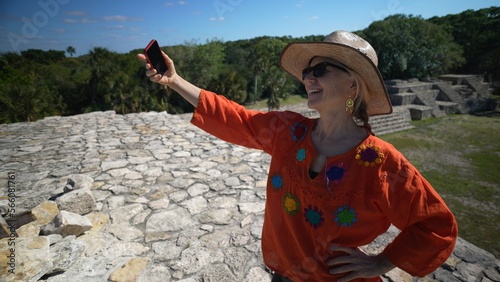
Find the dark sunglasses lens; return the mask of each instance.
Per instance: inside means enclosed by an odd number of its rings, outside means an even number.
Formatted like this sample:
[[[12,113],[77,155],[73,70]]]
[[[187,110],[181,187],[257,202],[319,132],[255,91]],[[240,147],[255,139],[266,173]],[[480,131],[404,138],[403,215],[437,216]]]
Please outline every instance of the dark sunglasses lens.
[[[309,67],[305,68],[302,72],[302,79],[305,80],[305,79],[309,74],[312,70],[312,67]]]
[[[313,69],[313,76],[317,78],[321,77],[325,74],[326,68],[326,64],[318,64],[320,65],[316,65]]]
[[[302,72],[302,78],[304,81],[306,77],[312,72],[313,72],[313,76],[318,78],[324,75],[326,68],[326,64],[322,63],[311,67],[305,68]]]

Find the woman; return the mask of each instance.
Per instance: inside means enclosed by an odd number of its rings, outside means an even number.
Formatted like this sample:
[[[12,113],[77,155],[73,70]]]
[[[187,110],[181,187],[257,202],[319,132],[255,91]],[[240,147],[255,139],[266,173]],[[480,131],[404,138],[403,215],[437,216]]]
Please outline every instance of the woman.
[[[262,250],[265,263],[275,273],[272,281],[381,281],[380,276],[397,266],[415,276],[424,276],[439,267],[452,252],[457,237],[457,227],[454,217],[438,194],[411,164],[391,145],[374,136],[368,121],[368,116],[393,112],[383,80],[377,68],[377,56],[370,44],[353,33],[337,31],[328,35],[324,42],[290,43],[281,53],[280,64],[283,69],[303,82],[308,94],[308,106],[320,114],[319,119],[311,119],[292,112],[272,112],[266,113],[250,110],[208,91],[198,88],[177,75],[173,61],[163,53],[169,69],[162,77],[146,63],[147,74],[152,81],[170,86],[196,107],[191,123],[218,137],[232,143],[266,151],[272,156],[268,180],[262,242]],[[402,231],[380,254],[372,256],[364,253],[359,247],[370,243],[379,235],[385,232],[392,223]],[[139,53],[138,58],[145,61],[145,56]]]

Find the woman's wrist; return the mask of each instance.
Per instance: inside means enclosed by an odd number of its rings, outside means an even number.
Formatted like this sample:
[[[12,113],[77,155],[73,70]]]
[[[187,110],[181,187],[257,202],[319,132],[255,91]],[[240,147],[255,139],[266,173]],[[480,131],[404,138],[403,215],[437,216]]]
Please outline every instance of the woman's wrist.
[[[375,256],[374,256],[377,267],[384,273],[386,273],[390,271],[396,267],[385,255],[383,252],[379,254]]]

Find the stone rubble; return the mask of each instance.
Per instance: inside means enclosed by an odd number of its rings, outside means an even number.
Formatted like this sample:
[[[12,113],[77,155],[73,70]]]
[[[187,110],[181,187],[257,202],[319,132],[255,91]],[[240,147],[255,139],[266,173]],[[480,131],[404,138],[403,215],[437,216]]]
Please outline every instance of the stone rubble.
[[[270,281],[271,275],[262,262],[260,246],[267,176],[270,159],[265,153],[232,145],[214,138],[189,124],[190,115],[172,115],[152,112],[139,114],[117,115],[113,112],[95,112],[71,117],[51,117],[37,122],[0,125],[0,188],[0,210],[6,221],[1,220],[0,261],[0,281],[112,281],[116,282],[127,281],[149,282],[160,281],[244,281],[253,282]],[[428,276],[417,280],[398,268],[383,276],[384,281],[500,281],[500,262],[491,254],[460,238],[453,254],[443,266]],[[378,253],[399,231],[393,228],[363,249],[372,253]],[[26,216],[22,226],[9,226],[10,215],[22,214]],[[8,186],[16,191],[12,195],[7,192],[8,180],[14,181]],[[15,213],[9,213],[10,205],[15,198]],[[53,201],[47,200],[58,195]]]

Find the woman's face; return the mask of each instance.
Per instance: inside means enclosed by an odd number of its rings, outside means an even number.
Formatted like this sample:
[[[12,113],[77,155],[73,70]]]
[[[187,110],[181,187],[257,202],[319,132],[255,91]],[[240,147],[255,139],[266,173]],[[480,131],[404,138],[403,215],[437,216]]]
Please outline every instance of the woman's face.
[[[315,57],[310,64],[310,68],[322,63],[326,63],[323,75],[319,77],[315,77],[314,72],[305,73],[304,80],[303,82],[308,95],[308,107],[316,110],[320,113],[337,112],[341,111],[345,112],[345,102],[350,95],[353,100],[356,94],[355,79],[347,72],[329,64],[340,65],[338,62],[332,59],[324,57]],[[315,73],[321,73],[321,71]]]

